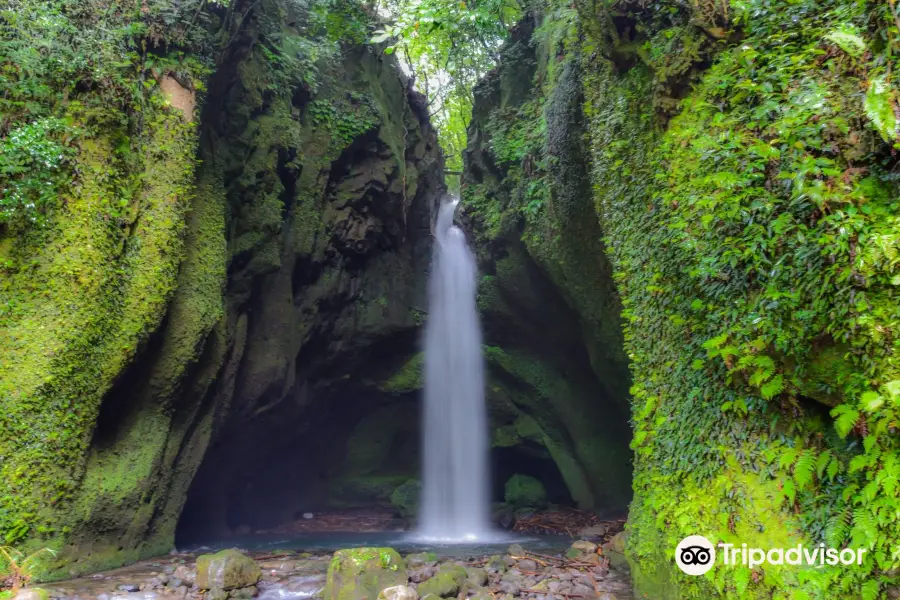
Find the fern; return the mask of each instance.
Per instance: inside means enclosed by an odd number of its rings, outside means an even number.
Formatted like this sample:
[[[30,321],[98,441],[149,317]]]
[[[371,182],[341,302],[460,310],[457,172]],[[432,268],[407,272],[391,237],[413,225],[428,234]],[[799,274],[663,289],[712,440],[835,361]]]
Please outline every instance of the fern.
[[[853,514],[853,526],[851,532],[851,536],[859,546],[867,546],[875,541],[878,536],[878,531],[876,519],[871,510],[865,507],[860,507],[855,510]]]
[[[832,547],[837,548],[843,545],[851,529],[852,516],[848,507],[841,512],[831,517],[826,524],[825,536],[827,544]]]
[[[832,457],[830,450],[825,450],[817,456],[816,465],[816,473],[818,478],[821,479],[823,478],[823,474],[828,464]]]
[[[880,583],[875,580],[869,580],[864,583],[861,588],[861,600],[876,600],[879,598],[880,590]]]
[[[815,451],[810,449],[803,452],[795,463],[793,472],[795,480],[799,489],[803,489],[813,482],[813,474],[816,467],[816,455]]]
[[[841,438],[845,438],[854,427],[859,419],[860,414],[857,410],[846,404],[834,408],[831,412],[831,416],[835,417],[835,422],[834,426],[836,431]]]
[[[783,391],[784,387],[783,377],[779,374],[774,377],[760,388],[762,395],[766,400],[770,400]]]

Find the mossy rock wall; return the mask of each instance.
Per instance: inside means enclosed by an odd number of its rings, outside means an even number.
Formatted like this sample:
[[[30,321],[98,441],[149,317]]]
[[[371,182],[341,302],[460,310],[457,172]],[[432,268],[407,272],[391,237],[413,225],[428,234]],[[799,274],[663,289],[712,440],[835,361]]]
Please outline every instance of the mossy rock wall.
[[[40,227],[0,228],[3,277],[0,281],[0,396],[2,400],[0,534],[14,546],[61,549],[51,576],[72,575],[170,551],[194,477],[209,452],[231,461],[229,441],[247,443],[241,432],[271,443],[228,463],[230,469],[246,469],[317,421],[305,408],[344,397],[351,372],[366,376],[362,388],[375,390],[384,373],[360,371],[371,355],[398,364],[409,360],[423,307],[431,212],[443,191],[443,162],[421,98],[410,88],[395,59],[366,44],[372,17],[354,2],[309,5],[267,0],[204,8],[195,56],[167,63],[201,108],[182,112],[153,81],[140,85],[150,68],[123,77],[144,91],[141,119],[93,89],[57,109],[86,131],[75,147],[72,181]],[[211,500],[208,521],[225,528],[225,517]],[[212,464],[213,476],[212,490],[224,490]],[[139,21],[155,14],[116,14]],[[343,15],[339,23],[327,17],[336,10]]]
[[[896,90],[883,77],[896,66],[884,40],[897,35],[895,18],[876,4],[837,1],[787,3],[547,3],[528,18],[506,49],[500,68],[484,82],[474,114],[463,194],[474,228],[491,240],[521,240],[530,253],[548,243],[581,247],[591,260],[600,260],[571,227],[533,241],[529,235],[568,213],[574,196],[594,207],[582,229],[599,228],[606,265],[591,267],[595,275],[611,271],[621,305],[624,347],[632,371],[630,398],[635,472],[626,548],[639,598],[884,598],[896,594],[897,556],[890,548],[900,526],[894,512],[898,491],[891,480],[898,449],[889,425],[895,417],[897,295],[893,242],[896,237]],[[727,567],[720,563],[705,577],[687,577],[674,566],[675,544],[694,533],[714,541],[764,548],[819,545],[868,549],[865,564],[853,568]],[[578,310],[576,284],[535,256],[572,308]],[[578,156],[589,165],[590,191],[578,186]],[[532,83],[504,82],[504,74],[524,71]],[[509,312],[509,299],[495,295],[494,310]]]

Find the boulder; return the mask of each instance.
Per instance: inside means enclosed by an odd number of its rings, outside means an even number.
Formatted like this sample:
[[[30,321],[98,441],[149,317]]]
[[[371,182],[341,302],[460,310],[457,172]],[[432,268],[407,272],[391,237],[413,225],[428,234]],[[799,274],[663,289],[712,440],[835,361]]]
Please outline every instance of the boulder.
[[[405,586],[408,581],[408,574],[404,561],[396,551],[390,548],[355,548],[335,551],[328,569],[326,583],[322,600],[376,600],[383,589],[396,586]]]
[[[628,570],[629,566],[625,556],[625,547],[626,535],[624,531],[618,533],[614,536],[605,544],[602,547],[603,554],[608,558],[610,567],[622,570]]]
[[[433,552],[420,552],[422,553],[409,554],[406,558],[406,564],[410,567],[427,565],[429,566],[434,565],[437,561],[437,555]]]
[[[197,559],[196,585],[199,589],[206,590],[214,589],[229,590],[252,586],[258,582],[261,576],[261,569],[254,560],[235,549],[227,549],[214,554],[201,555]]]
[[[386,588],[379,593],[378,600],[418,600],[419,598],[417,591],[409,586],[399,585]]]
[[[40,588],[22,588],[16,593],[15,600],[49,600],[50,596],[47,590]]]
[[[579,537],[588,539],[595,538],[599,538],[605,535],[609,530],[609,526],[602,524],[598,524],[583,528],[578,533]]]
[[[516,474],[509,478],[505,485],[505,502],[509,505],[520,508],[522,507],[543,508],[547,506],[547,494],[544,485],[538,480],[531,476]]]
[[[490,574],[497,573],[502,573],[506,571],[507,567],[506,563],[502,557],[498,555],[494,555],[489,558],[488,561],[483,568],[485,572]]]
[[[452,564],[446,564],[441,566],[437,573],[433,577],[418,585],[418,592],[423,596],[430,594],[445,598],[448,597],[456,596],[460,589],[467,580],[468,574],[465,568],[461,566]]]
[[[466,567],[467,577],[467,581],[475,588],[484,586],[487,580],[487,573],[483,568],[471,567]]]

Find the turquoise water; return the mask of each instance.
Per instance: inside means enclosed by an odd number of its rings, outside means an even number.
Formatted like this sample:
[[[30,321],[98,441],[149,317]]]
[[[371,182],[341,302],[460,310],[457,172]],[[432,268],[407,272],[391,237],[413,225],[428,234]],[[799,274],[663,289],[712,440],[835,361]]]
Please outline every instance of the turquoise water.
[[[363,547],[391,547],[402,553],[430,551],[444,557],[461,557],[505,553],[510,544],[520,544],[527,550],[551,555],[565,551],[573,541],[570,537],[557,535],[522,535],[499,533],[489,539],[458,543],[447,543],[416,538],[414,534],[405,532],[367,532],[363,533],[341,532],[278,534],[236,536],[217,542],[197,546],[178,548],[179,551],[202,552],[235,547],[251,551],[295,550],[301,552],[322,553],[344,548]]]

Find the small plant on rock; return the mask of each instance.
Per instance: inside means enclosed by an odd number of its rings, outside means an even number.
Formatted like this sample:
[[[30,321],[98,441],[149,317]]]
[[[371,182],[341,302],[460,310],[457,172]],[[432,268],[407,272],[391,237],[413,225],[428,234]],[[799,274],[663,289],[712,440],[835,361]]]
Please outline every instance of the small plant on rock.
[[[56,553],[48,548],[44,548],[28,555],[10,546],[0,546],[0,590],[10,589],[14,595],[22,587],[27,585],[33,578],[38,557],[44,553],[49,553],[55,557]]]

